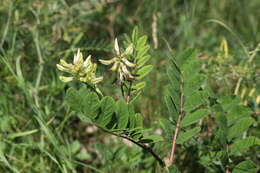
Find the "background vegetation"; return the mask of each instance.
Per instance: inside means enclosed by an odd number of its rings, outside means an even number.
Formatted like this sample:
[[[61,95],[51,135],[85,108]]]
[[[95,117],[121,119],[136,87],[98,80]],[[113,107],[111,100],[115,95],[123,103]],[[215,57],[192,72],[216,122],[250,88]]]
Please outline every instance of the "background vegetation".
[[[208,0],[204,1],[192,0],[188,1],[176,0],[31,0],[24,1],[14,0],[0,0],[0,6],[0,114],[0,172],[30,173],[39,172],[139,172],[161,172],[152,157],[139,148],[125,141],[106,134],[89,124],[82,123],[64,101],[65,93],[69,86],[80,86],[78,83],[68,84],[62,83],[58,78],[59,73],[55,66],[61,58],[71,61],[77,48],[81,48],[84,55],[91,54],[94,62],[98,63],[98,59],[113,53],[113,41],[115,37],[122,39],[125,34],[130,34],[135,26],[139,26],[140,32],[148,36],[148,41],[153,48],[150,52],[154,68],[150,75],[146,77],[147,84],[146,88],[135,105],[135,109],[144,116],[144,125],[149,129],[147,133],[165,136],[165,141],[171,141],[171,124],[164,129],[165,121],[170,115],[165,105],[163,96],[168,80],[166,74],[166,67],[168,63],[169,45],[173,50],[173,54],[178,55],[188,48],[195,48],[202,63],[201,71],[208,77],[208,82],[217,96],[236,95],[241,98],[237,102],[247,107],[255,121],[248,133],[260,137],[259,123],[260,93],[260,60],[259,56],[260,44],[260,0]],[[197,149],[191,145],[183,145],[177,152],[177,165],[182,172],[190,172],[194,170],[201,172],[214,171],[205,168],[202,159],[198,158]],[[104,82],[100,85],[106,94],[112,94],[115,98],[119,97],[119,90],[116,86],[111,88],[111,73],[103,73],[108,67],[100,66],[100,74],[104,75]],[[256,163],[260,163],[260,150],[256,145],[236,161],[250,159]],[[153,146],[162,158],[168,158],[171,146],[169,142],[162,142]],[[210,132],[215,125],[209,118],[203,122]],[[218,167],[218,161],[213,163]],[[218,172],[223,172],[220,168]]]

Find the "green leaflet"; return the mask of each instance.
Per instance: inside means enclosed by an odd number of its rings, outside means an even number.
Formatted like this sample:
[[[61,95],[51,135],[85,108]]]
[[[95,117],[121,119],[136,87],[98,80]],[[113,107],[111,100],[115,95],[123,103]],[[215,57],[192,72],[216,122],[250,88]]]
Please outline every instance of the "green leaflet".
[[[231,139],[240,135],[250,127],[255,121],[255,120],[250,117],[247,117],[243,118],[237,121],[234,125],[229,128],[228,133],[228,137],[231,141]]]
[[[101,110],[99,116],[97,118],[96,123],[101,126],[104,127],[111,121],[113,113],[115,112],[116,106],[115,108],[115,103],[113,99],[114,98],[112,98],[108,96],[107,96],[102,99],[100,105],[101,103]]]
[[[215,118],[217,122],[218,128],[222,130],[227,132],[227,127],[228,129],[227,123],[227,119],[225,114],[221,112],[221,113],[216,114],[215,117]]]
[[[152,136],[145,136],[138,142],[145,143],[154,143],[158,142],[163,141],[163,138],[160,136],[150,135]]]
[[[89,92],[86,96],[85,95],[86,99],[84,103],[85,103],[85,106],[83,108],[83,113],[87,116],[91,118],[96,118],[96,117],[98,114],[99,109],[100,105],[100,102],[98,97],[97,94],[93,93],[94,92]]]
[[[223,146],[226,145],[227,141],[227,137],[228,131],[227,122],[226,115],[222,113],[217,113],[219,114],[215,115],[216,120],[218,127],[218,131],[217,129],[215,136],[216,134],[216,136],[219,141]]]
[[[228,110],[227,117],[229,127],[231,125],[241,118],[250,116],[251,112],[251,111],[248,107],[241,105],[235,105],[233,106]]]
[[[135,42],[137,42],[139,31],[138,32],[138,27],[136,27],[133,29],[132,36],[131,37],[134,44],[138,44]]]
[[[134,114],[130,114],[129,112],[129,124],[128,122],[129,126],[129,129],[134,129],[136,125],[135,119],[136,121],[135,116]]]
[[[177,107],[174,101],[171,96],[167,95],[165,97],[165,102],[171,116],[174,120],[176,120],[179,114],[179,107]]]
[[[258,169],[255,163],[250,160],[245,160],[247,161],[243,161],[241,162],[237,165],[236,166],[233,170],[232,173],[256,173]]]
[[[143,135],[142,132],[143,134],[143,116],[141,114],[137,113],[135,114],[131,114],[130,119],[134,119],[133,120],[130,125],[131,129],[133,129],[133,131],[131,131],[130,136],[134,139],[138,141]],[[132,124],[133,123],[135,124]]]
[[[181,77],[181,73],[179,68],[176,62],[175,63],[175,59],[171,58],[173,59],[170,59],[169,64],[170,64],[167,70],[167,74],[170,81],[170,86],[168,86],[165,96],[165,102],[170,113],[172,118],[176,119],[179,114],[180,110],[180,99]]]
[[[196,52],[195,49],[189,48],[191,49],[185,49],[187,50],[180,52],[182,53],[178,56],[180,67],[181,67],[186,63],[187,63],[192,60],[194,60],[196,56]]]
[[[186,97],[188,97],[192,95],[200,89],[204,82],[206,77],[204,75],[200,74],[196,74],[194,75],[190,75],[193,77],[191,77],[186,80],[185,79],[184,92]]]
[[[199,133],[201,129],[199,128],[201,127],[197,127],[190,129],[185,132],[181,132],[177,138],[177,144],[183,144],[183,143]]]
[[[167,90],[168,97],[169,96],[170,96],[173,102],[176,107],[176,111],[177,109],[179,113],[180,110],[181,102],[181,97],[179,87],[177,90],[171,86],[169,86]]]
[[[220,103],[223,108],[223,110],[230,110],[234,107],[238,105],[240,105],[241,99],[237,96],[226,96],[224,97],[223,97],[220,99],[219,100]]]
[[[143,116],[141,114],[137,113],[133,116],[135,116],[135,127],[143,127]]]
[[[150,47],[151,46],[147,45],[140,48],[137,48],[137,57],[136,58],[137,60],[142,58],[142,57],[146,55],[146,54],[150,48]]]
[[[201,62],[195,59],[196,60],[190,61],[186,63],[182,66],[181,67],[182,72],[184,81],[188,83],[189,81],[193,79],[195,75],[199,74],[199,72],[201,69]]]
[[[207,96],[207,92],[205,91],[198,91],[192,95],[188,97],[187,98],[184,104],[184,110],[187,112],[189,112],[199,107],[200,106],[208,103]]]
[[[231,146],[231,153],[233,153],[233,154],[238,152],[242,152],[255,145],[260,145],[260,139],[256,137],[252,136],[248,137],[246,137],[246,138],[235,141]]]
[[[81,113],[78,113],[77,116],[82,122],[89,123],[93,123],[93,120],[89,117],[88,117]]]
[[[173,87],[175,91],[176,91],[180,92],[181,76],[181,72],[179,68],[174,59],[170,59],[169,63],[170,65],[168,69],[167,70],[167,74],[170,81],[171,87]]]
[[[147,74],[148,76],[148,73],[152,70],[153,66],[151,65],[147,65],[143,67],[137,71],[137,75],[136,79],[139,80],[140,80],[146,76]]]
[[[141,68],[151,57],[150,55],[146,55],[142,57],[140,57],[138,58],[137,63],[137,68]]]
[[[90,118],[94,118],[96,117],[98,112],[97,112],[100,106],[99,100],[98,96],[94,93],[83,87],[78,92],[77,90],[73,88],[69,88],[66,94],[66,98],[65,99],[68,103],[73,110],[83,113],[86,116]]]
[[[181,127],[185,127],[195,123],[200,120],[204,117],[207,116],[208,112],[206,109],[202,109],[197,111],[196,111],[192,113],[190,113],[186,115],[185,116],[181,122]]]
[[[124,129],[126,128],[128,123],[129,117],[128,105],[123,101],[122,100],[118,100],[116,104],[116,115],[118,120],[117,127],[119,129]]]
[[[148,36],[143,36],[139,38],[137,42],[137,48],[141,48],[145,46],[146,45],[147,37]]]
[[[132,88],[136,90],[140,90],[145,87],[146,83],[145,82],[141,82],[139,83],[138,83],[132,87]]]
[[[65,99],[70,106],[70,107],[76,111],[81,112],[81,107],[84,107],[79,104],[82,104],[82,96],[80,96],[74,88],[69,88],[66,93],[66,95]]]

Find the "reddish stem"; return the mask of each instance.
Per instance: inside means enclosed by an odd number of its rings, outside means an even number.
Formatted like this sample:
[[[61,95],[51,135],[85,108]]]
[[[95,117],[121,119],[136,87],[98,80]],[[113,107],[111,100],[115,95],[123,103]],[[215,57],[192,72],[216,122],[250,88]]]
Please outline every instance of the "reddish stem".
[[[180,128],[180,124],[181,120],[184,115],[184,107],[183,109],[184,101],[183,86],[183,81],[181,81],[180,90],[180,110],[179,115],[177,120],[176,125],[174,136],[172,142],[172,147],[170,156],[169,161],[171,165],[175,163],[174,162],[175,157],[174,157],[176,149],[176,143]]]
[[[171,164],[175,163],[174,162],[174,158],[175,160],[174,155],[176,148],[176,144],[177,138],[179,131],[180,125],[181,115],[179,115],[177,122],[175,131],[172,143],[172,148],[170,156],[170,160],[169,158]]]

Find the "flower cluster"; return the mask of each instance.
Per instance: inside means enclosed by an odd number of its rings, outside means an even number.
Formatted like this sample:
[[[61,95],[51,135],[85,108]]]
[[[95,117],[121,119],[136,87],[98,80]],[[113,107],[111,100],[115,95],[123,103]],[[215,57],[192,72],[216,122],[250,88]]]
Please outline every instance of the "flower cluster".
[[[127,57],[133,53],[133,44],[130,44],[122,54],[120,51],[120,50],[117,39],[115,39],[115,43],[114,47],[116,55],[116,57],[114,57],[110,60],[99,60],[102,64],[106,65],[110,65],[113,64],[111,68],[109,69],[112,71],[116,71],[119,75],[119,79],[121,82],[131,80],[135,79],[134,78],[134,77],[128,69],[127,67],[132,68],[136,66],[136,65],[128,60]]]
[[[91,62],[91,56],[90,54],[84,62],[83,57],[83,56],[79,49],[78,48],[77,54],[74,55],[74,57],[73,64],[70,64],[65,61],[61,59],[59,64],[57,64],[57,68],[61,71],[68,73],[72,75],[71,77],[60,76],[59,78],[64,82],[69,82],[73,80],[78,80],[82,82],[94,84],[101,82],[103,79],[103,77],[96,77],[96,71],[97,65]]]

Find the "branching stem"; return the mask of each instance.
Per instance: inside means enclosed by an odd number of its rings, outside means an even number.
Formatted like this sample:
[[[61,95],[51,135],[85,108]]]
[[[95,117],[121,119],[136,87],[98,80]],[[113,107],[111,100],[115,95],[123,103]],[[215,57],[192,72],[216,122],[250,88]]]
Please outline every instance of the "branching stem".
[[[154,152],[152,148],[147,145],[140,143],[132,139],[125,135],[121,134],[114,133],[109,131],[105,129],[100,126],[96,125],[99,128],[105,132],[115,136],[118,137],[123,138],[133,143],[142,148],[146,151],[150,153],[159,163],[163,168],[165,165],[164,161]]]

